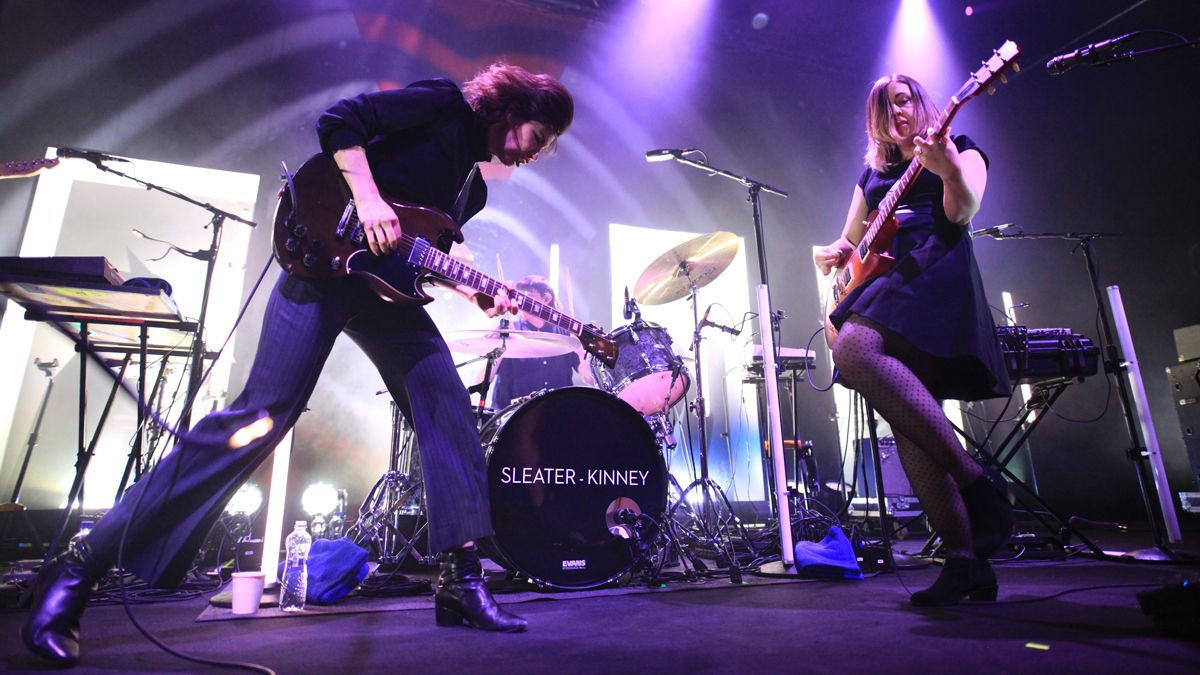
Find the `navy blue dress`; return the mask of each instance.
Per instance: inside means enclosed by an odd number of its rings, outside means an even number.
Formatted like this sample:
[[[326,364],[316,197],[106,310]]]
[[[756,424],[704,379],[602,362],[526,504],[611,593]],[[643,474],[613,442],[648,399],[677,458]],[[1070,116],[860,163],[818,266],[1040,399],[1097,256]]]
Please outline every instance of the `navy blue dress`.
[[[940,177],[926,170],[918,176],[896,214],[901,225],[890,249],[897,262],[893,270],[853,290],[830,315],[836,329],[852,314],[861,315],[904,337],[911,344],[933,358],[932,380],[925,383],[938,399],[977,400],[1009,395],[1011,388],[967,228],[949,221],[942,206],[944,187]],[[866,167],[859,179],[869,211],[875,210],[890,188],[908,168],[908,160],[882,172]],[[987,164],[988,158],[967,135],[952,137],[958,151],[976,150]]]

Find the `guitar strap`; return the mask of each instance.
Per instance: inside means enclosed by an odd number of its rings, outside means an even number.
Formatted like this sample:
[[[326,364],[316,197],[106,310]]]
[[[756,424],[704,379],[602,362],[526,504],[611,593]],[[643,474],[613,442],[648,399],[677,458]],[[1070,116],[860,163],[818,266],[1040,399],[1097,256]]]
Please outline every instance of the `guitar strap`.
[[[452,210],[452,219],[461,226],[462,224],[462,217],[466,207],[466,202],[469,196],[471,186],[474,178],[479,173],[478,164],[474,163],[464,183],[461,187]]]

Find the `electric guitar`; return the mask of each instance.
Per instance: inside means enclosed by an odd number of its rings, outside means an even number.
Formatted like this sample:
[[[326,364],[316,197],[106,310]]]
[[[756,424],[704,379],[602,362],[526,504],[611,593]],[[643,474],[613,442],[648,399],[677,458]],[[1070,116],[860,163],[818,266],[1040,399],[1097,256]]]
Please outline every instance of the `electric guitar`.
[[[896,210],[923,169],[919,162],[913,161],[881,201],[877,209],[868,214],[863,238],[838,266],[834,276],[825,321],[827,343],[832,345],[838,333],[828,316],[849,293],[859,286],[890,271],[896,261],[890,252],[893,240],[899,229]],[[965,103],[985,90],[990,94],[996,92],[993,83],[998,79],[1005,83],[1005,70],[1020,71],[1016,59],[1020,53],[1018,46],[1010,40],[1001,45],[981,67],[970,76],[939,115],[935,131],[929,138],[937,138],[946,132],[951,122]]]
[[[597,326],[584,323],[520,292],[508,289],[504,284],[449,256],[450,243],[463,241],[459,225],[439,209],[385,198],[402,223],[403,234],[397,248],[385,256],[371,254],[349,189],[334,161],[321,153],[308,159],[282,189],[275,216],[273,238],[275,258],[287,272],[308,279],[330,279],[351,275],[362,277],[383,300],[398,303],[427,304],[434,299],[421,288],[432,276],[466,286],[493,297],[503,289],[518,308],[551,323],[578,337],[584,349],[611,368],[616,366],[618,345]]]

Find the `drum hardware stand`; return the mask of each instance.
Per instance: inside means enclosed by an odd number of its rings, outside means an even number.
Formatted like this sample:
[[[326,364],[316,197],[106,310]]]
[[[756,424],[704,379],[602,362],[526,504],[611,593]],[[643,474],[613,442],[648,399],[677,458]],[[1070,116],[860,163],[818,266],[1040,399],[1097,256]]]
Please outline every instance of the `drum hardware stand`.
[[[746,530],[734,513],[732,506],[721,487],[709,475],[705,401],[703,389],[702,362],[700,345],[703,326],[699,317],[698,306],[698,287],[693,281],[690,296],[693,311],[694,329],[691,349],[695,356],[695,374],[696,394],[691,405],[697,419],[697,423],[700,464],[700,476],[680,492],[679,501],[668,510],[672,520],[680,506],[687,503],[688,494],[694,489],[699,489],[701,496],[699,507],[700,513],[693,521],[697,531],[697,538],[710,543],[718,554],[718,564],[727,560],[731,583],[742,583],[741,570],[734,551],[730,523],[734,526],[743,540],[753,550],[753,545]],[[718,508],[722,504],[727,511],[728,518],[718,516]],[[685,260],[680,266],[689,265]]]
[[[774,334],[776,315],[771,309],[765,239],[760,200],[763,191],[787,198],[789,193],[764,183],[711,166],[707,162],[689,159],[686,155],[701,152],[697,151],[678,150],[667,153],[669,158],[687,166],[698,169],[711,176],[720,176],[733,180],[748,189],[747,200],[751,205],[760,274],[760,284],[757,290],[759,306],[759,329],[763,352],[763,369],[766,386],[771,447],[781,450],[771,453],[775,472],[775,488],[782,564],[782,573],[795,574],[795,560],[791,529],[791,517],[788,503],[778,396],[778,374]]]
[[[509,329],[510,321],[506,318],[501,318],[499,325],[501,340],[501,345],[486,354],[455,365],[456,369],[486,359],[486,366],[482,380],[478,383],[467,388],[469,394],[478,393],[480,397],[476,417],[478,424],[481,426],[487,409],[486,403],[493,375],[493,369],[495,364],[502,356],[506,350],[507,334],[503,332]]]
[[[1147,406],[1143,384],[1118,287],[1108,286],[1109,308],[1104,305],[1100,279],[1091,246],[1094,239],[1115,235],[1111,233],[1019,233],[1013,234],[996,233],[989,235],[995,239],[1064,239],[1076,242],[1077,249],[1082,251],[1097,309],[1101,331],[1097,337],[1104,373],[1115,380],[1126,432],[1130,445],[1126,450],[1127,457],[1134,462],[1143,504],[1155,535],[1155,547],[1125,553],[1122,557],[1144,560],[1164,561],[1189,559],[1170,545],[1182,542],[1182,535],[1170,493],[1155,430]],[[1114,340],[1114,319],[1121,344],[1121,355]],[[1151,498],[1152,490],[1158,498],[1158,511]]]
[[[420,477],[419,455],[415,448],[416,436],[408,427],[398,405],[392,400],[393,427],[389,469],[371,488],[360,509],[357,523],[346,533],[355,543],[376,553],[380,563],[398,565],[411,558],[416,564],[430,566],[436,563],[437,557],[418,550],[417,542],[427,529],[423,481]],[[405,535],[400,520],[403,515],[414,519],[411,535]]]

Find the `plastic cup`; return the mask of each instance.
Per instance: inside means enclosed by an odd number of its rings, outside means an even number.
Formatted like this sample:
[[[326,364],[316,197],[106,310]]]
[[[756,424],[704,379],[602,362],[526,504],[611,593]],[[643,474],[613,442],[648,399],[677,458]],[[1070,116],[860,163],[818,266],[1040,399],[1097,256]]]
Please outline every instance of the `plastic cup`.
[[[232,597],[232,614],[237,615],[252,615],[258,612],[264,588],[265,573],[261,571],[254,571],[250,572],[233,572],[231,585]]]

